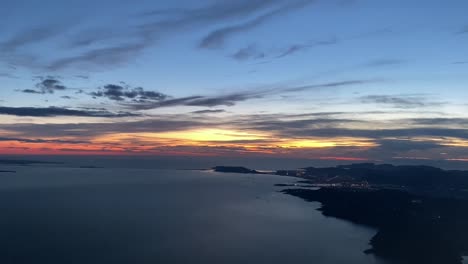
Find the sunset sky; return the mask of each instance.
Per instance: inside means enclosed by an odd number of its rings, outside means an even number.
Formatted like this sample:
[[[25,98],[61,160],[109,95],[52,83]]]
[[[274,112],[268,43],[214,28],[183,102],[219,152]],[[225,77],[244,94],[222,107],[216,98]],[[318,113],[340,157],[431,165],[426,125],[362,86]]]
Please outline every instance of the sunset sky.
[[[0,154],[154,155],[272,157],[359,161],[426,160],[450,160],[468,162],[468,0],[441,1],[307,0],[179,0],[165,1],[135,0],[68,1],[52,0],[6,0],[1,3],[0,46]]]

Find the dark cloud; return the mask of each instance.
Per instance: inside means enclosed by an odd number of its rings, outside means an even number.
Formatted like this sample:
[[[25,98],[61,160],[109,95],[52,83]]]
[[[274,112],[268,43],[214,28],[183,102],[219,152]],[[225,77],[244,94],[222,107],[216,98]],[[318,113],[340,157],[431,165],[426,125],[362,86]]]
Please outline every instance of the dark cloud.
[[[199,47],[204,48],[218,48],[222,47],[226,39],[233,35],[247,31],[252,29],[258,26],[275,17],[303,7],[313,2],[312,0],[295,0],[266,13],[246,22],[242,23],[221,28],[214,31],[210,33],[201,40]]]
[[[39,89],[41,93],[45,94],[47,93],[51,94],[55,92],[56,91],[62,91],[67,89],[67,87],[62,84],[58,79],[54,79],[53,77],[46,77],[48,78],[43,78],[42,81],[36,84],[36,88],[38,88]]]
[[[468,126],[468,118],[421,118],[417,119],[411,119],[411,122],[415,124],[422,125],[427,125],[446,126],[455,126],[453,125],[460,126]]]
[[[384,150],[385,152],[389,152],[395,154],[402,152],[405,152],[418,150],[422,150],[424,151],[437,148],[441,148],[441,145],[436,142],[432,141],[418,141],[407,139],[380,139],[376,142],[380,145],[376,151],[380,151]]]
[[[292,44],[285,48],[274,58],[278,59],[296,54],[297,53],[306,51],[310,49],[319,47],[324,46],[330,46],[339,44],[343,42],[380,36],[386,34],[392,33],[391,29],[385,28],[386,29],[381,29],[352,36],[348,37],[339,38],[335,36],[330,38],[326,39],[311,41],[304,43],[300,43]],[[382,60],[380,62],[375,60],[375,66],[380,66],[392,64],[396,64],[394,60]],[[371,64],[367,66],[372,66]]]
[[[257,47],[254,45],[250,45],[246,47],[240,49],[232,55],[232,58],[242,61],[245,60],[258,59],[262,59],[266,57],[266,55],[264,52],[258,51]]]
[[[205,97],[203,96],[188,96],[190,97],[186,97],[171,99],[165,100],[160,102],[154,103],[137,104],[129,105],[137,109],[149,109],[163,107],[170,107],[175,106],[186,105],[190,102],[196,100],[202,99]]]
[[[206,96],[194,96],[170,99],[158,102],[150,103],[145,102],[140,104],[128,104],[127,106],[131,107],[138,110],[146,110],[165,107],[182,106],[200,106],[204,107],[225,106],[232,106],[236,103],[242,101],[255,98],[255,97],[259,98],[259,95],[256,96],[252,94],[247,92],[248,93],[239,93],[217,96],[210,97]]]
[[[370,95],[364,96],[359,98],[362,103],[368,103],[385,105],[390,107],[397,108],[407,109],[412,108],[426,107],[433,106],[439,106],[444,103],[438,102],[433,102],[428,100],[425,96],[419,95]]]
[[[234,1],[217,1],[210,5],[198,8],[190,9],[177,9],[155,10],[151,12],[158,19],[154,22],[148,23],[142,27],[151,33],[168,31],[173,32],[176,30],[187,29],[201,26],[210,25],[217,22],[226,21],[243,18],[247,17],[260,11],[289,2],[286,0],[238,0]],[[163,14],[164,19],[160,19]]]
[[[338,44],[339,42],[338,38],[334,37],[332,38],[323,40],[315,41],[309,43],[303,44],[295,44],[291,45],[278,55],[277,54],[276,58],[281,58],[292,55],[299,52],[307,50],[313,48],[323,46],[329,46]]]
[[[107,66],[111,65],[114,66],[119,65],[129,60],[134,58],[149,45],[143,40],[139,42],[134,42],[121,44],[87,51],[79,55],[59,59],[49,64],[47,68],[50,70],[59,70],[73,66],[80,66],[84,67],[89,66]]]
[[[225,110],[221,109],[206,109],[208,110],[204,110],[194,111],[190,113],[197,114],[211,114],[222,113],[226,112]]]
[[[342,81],[325,83],[313,85],[308,85],[293,87],[277,89],[278,92],[297,92],[301,91],[317,89],[324,88],[329,88],[347,86],[359,85],[363,85],[377,82],[381,82],[378,80],[348,80],[346,81]]]
[[[71,137],[86,138],[115,133],[151,133],[184,130],[198,128],[205,128],[209,125],[217,125],[211,122],[197,121],[193,119],[193,116],[187,120],[181,119],[171,116],[155,118],[151,120],[147,120],[130,122],[115,122],[89,123],[49,124],[0,124],[0,128],[6,130],[19,134],[23,137]]]
[[[24,93],[35,94],[43,94],[43,92],[41,91],[39,91],[31,89],[25,89],[20,91]]]
[[[242,93],[236,93],[225,95],[218,96],[214,97],[206,97],[193,100],[192,100],[185,102],[185,105],[190,106],[204,106],[211,107],[224,105],[222,106],[232,106],[236,104],[238,102],[249,100],[249,99],[260,98],[262,97],[262,95],[254,93],[244,93],[240,92]]]
[[[70,140],[50,139],[31,139],[25,138],[7,137],[0,137],[0,141],[15,141],[25,143],[50,143],[69,144],[88,144],[91,142],[86,141],[74,140]]]
[[[144,18],[149,21],[136,27],[129,28],[105,29],[105,33],[100,34],[101,30],[90,30],[83,32],[72,38],[71,46],[78,47],[86,47],[98,43],[104,43],[110,40],[121,43],[109,45],[100,48],[88,50],[76,56],[72,56],[59,59],[49,64],[47,68],[50,70],[60,70],[66,68],[78,66],[85,67],[93,66],[104,67],[115,66],[132,60],[149,47],[154,45],[158,39],[186,30],[191,30],[213,25],[213,24],[230,20],[244,18],[257,12],[271,8],[280,4],[289,3],[285,0],[239,0],[235,1],[219,1],[207,6],[191,9],[178,9],[156,10],[141,14],[138,18]]]
[[[114,101],[124,101],[129,100],[133,102],[142,103],[152,102],[156,101],[157,102],[165,100],[168,96],[162,93],[154,91],[147,91],[140,87],[133,88],[126,85],[122,85],[108,84],[101,88],[97,91],[90,94],[94,97],[102,97],[107,98]]]
[[[35,86],[37,90],[31,89],[25,89],[20,91],[24,93],[35,94],[52,94],[56,92],[57,91],[63,91],[69,89],[64,85],[63,85],[61,81],[56,77],[52,76],[49,76],[45,77],[39,76],[40,77],[35,77],[40,80]]]
[[[326,128],[334,128],[343,125],[348,125],[354,123],[359,123],[359,121],[352,119],[325,117],[314,117],[292,118],[286,115],[272,115],[270,116],[259,115],[255,116],[247,116],[241,119],[231,121],[231,123],[242,128],[249,129],[273,132],[282,135],[288,136],[293,138],[297,136],[304,136],[296,133],[302,133],[299,131],[311,131]]]
[[[128,113],[113,113],[106,111],[99,111],[91,110],[93,111],[83,110],[77,110],[65,108],[57,107],[40,108],[32,107],[0,107],[0,115],[28,116],[33,117],[41,117],[64,116],[70,116],[93,117],[110,117],[108,118],[117,117],[121,117],[136,116],[136,114]]]
[[[378,60],[374,60],[366,64],[365,66],[372,67],[390,66],[393,65],[399,65],[404,63],[404,61],[395,59],[376,59]]]
[[[357,129],[335,128],[333,127],[329,128],[307,129],[289,129],[286,127],[277,127],[276,130],[285,136],[302,137],[353,137],[376,138],[406,137],[454,137],[468,139],[468,129],[433,128],[433,127],[410,128],[394,129]]]
[[[297,53],[304,52],[308,50],[316,47],[325,46],[330,46],[339,44],[341,40],[335,37],[331,38],[312,42],[301,44],[292,44],[285,48],[281,49],[278,55],[274,55],[271,59],[279,59],[296,54]],[[250,45],[240,49],[235,53],[231,57],[238,60],[245,60],[264,59],[269,57],[267,53],[258,49],[255,45]],[[393,59],[377,59],[364,64],[358,67],[377,67],[397,65],[403,64],[405,62],[403,60]]]
[[[115,37],[116,39],[119,34],[115,32],[115,30],[106,29],[100,28],[102,29],[93,29],[82,31],[76,34],[72,35],[69,39],[68,47],[73,48],[80,48],[89,46],[93,44],[95,44],[100,41],[108,41],[114,39]]]

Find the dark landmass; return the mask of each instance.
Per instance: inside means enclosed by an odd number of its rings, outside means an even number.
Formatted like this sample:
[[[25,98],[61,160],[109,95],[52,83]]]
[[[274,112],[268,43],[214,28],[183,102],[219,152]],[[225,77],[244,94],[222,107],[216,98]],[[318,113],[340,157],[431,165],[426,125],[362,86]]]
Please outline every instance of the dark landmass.
[[[428,166],[397,166],[386,164],[363,163],[324,168],[309,167],[296,170],[283,170],[277,171],[277,175],[297,177],[303,179],[293,184],[284,184],[275,186],[294,186],[296,189],[286,189],[281,192],[302,198],[308,201],[320,202],[322,206],[319,210],[326,216],[334,217],[358,224],[375,228],[379,231],[370,241],[371,248],[365,252],[402,264],[462,264],[462,255],[468,255],[468,171],[446,170]],[[308,185],[322,188],[318,190],[303,189]]]
[[[7,159],[0,159],[0,165],[19,165],[24,166],[38,164],[64,164],[60,162],[48,162],[44,161],[26,160]]]
[[[297,170],[281,170],[277,171],[277,175],[298,177],[306,179],[312,184],[327,184],[345,187],[355,187],[368,188],[370,187],[390,189],[403,189],[413,193],[422,194],[468,198],[468,171],[448,170],[427,166],[396,166],[388,164],[383,164],[379,165],[371,163],[344,165],[326,168],[321,168],[309,167]]]
[[[16,173],[16,171],[4,170],[0,170],[0,173]]]
[[[387,189],[404,190],[414,194],[468,199],[468,171],[454,170],[445,170],[438,168],[427,166],[412,166],[408,165],[398,166],[387,164],[359,163],[361,164],[342,165],[334,167],[320,168],[310,167],[294,170],[279,170],[275,172],[261,172],[243,167],[227,166],[217,166],[213,168],[214,171],[228,173],[259,174],[271,174],[301,178],[302,180],[297,182],[318,187],[339,187],[369,189]]]
[[[273,186],[280,187],[297,187],[308,188],[312,188],[317,187],[316,185],[306,184],[276,184]]]
[[[310,184],[314,183],[313,182],[308,180],[300,180],[298,181],[297,182],[297,183]]]
[[[461,264],[463,255],[468,253],[468,200],[414,195],[404,191],[394,190],[380,190],[345,188],[323,188],[318,190],[302,189],[286,189],[281,192],[311,201],[321,202],[322,206],[319,210],[326,216],[334,217],[358,224],[375,228],[379,231],[370,241],[371,248],[365,252],[403,264]]]
[[[234,173],[251,174],[263,174],[263,173],[243,167],[229,166],[217,166],[212,168],[215,172],[230,173]]]
[[[87,169],[99,169],[104,167],[94,166],[90,165],[92,166],[81,166],[78,168]]]

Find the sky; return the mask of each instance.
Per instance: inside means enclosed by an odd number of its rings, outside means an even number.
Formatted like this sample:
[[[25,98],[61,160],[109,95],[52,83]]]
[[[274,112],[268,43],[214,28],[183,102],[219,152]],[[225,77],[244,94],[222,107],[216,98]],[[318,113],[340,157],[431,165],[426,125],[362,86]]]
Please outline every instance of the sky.
[[[265,157],[357,161],[389,161],[404,160],[415,162],[423,160],[468,162],[468,2],[464,0],[439,1],[311,0],[185,0],[159,1],[142,0],[62,1],[5,0],[1,2],[0,49],[0,154],[11,155],[37,154],[58,155],[119,155]]]

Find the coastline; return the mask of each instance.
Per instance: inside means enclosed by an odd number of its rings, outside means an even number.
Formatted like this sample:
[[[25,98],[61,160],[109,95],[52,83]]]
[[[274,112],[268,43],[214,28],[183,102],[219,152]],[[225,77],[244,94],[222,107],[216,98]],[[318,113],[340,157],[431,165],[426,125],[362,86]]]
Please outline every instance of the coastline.
[[[297,197],[310,202],[320,202],[322,206],[318,209],[324,216],[333,217],[357,224],[378,229],[376,235],[368,242],[371,248],[363,252],[399,263],[432,263],[461,264],[463,260],[462,256],[468,252],[468,229],[465,224],[468,220],[468,202],[464,200],[438,198],[417,196],[402,191],[386,190],[367,190],[324,188],[319,190],[301,189],[286,189],[279,192]]]

